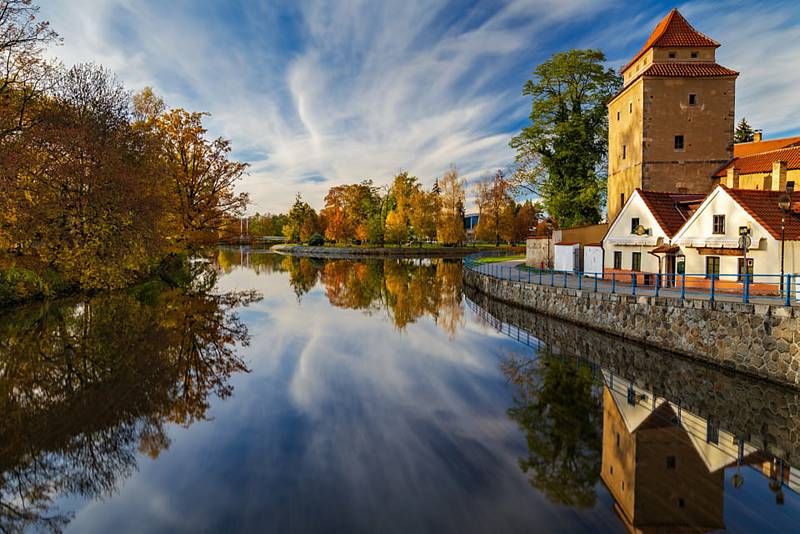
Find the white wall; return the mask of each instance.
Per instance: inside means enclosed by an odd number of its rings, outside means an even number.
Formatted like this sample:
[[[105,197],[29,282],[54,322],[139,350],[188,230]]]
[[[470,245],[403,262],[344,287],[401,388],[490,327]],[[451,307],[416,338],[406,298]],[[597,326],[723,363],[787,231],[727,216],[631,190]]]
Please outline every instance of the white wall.
[[[603,248],[598,246],[585,246],[583,256],[584,260],[583,271],[587,273],[599,273],[598,276],[602,277],[603,269]]]
[[[580,268],[576,263],[575,259],[580,252],[580,245],[577,244],[573,245],[555,245],[555,262],[554,269],[560,271],[574,271]]]
[[[668,242],[667,237],[652,215],[638,192],[635,191],[612,225],[603,242],[604,254],[604,264],[606,269],[614,269],[614,251],[622,251],[622,269],[628,270],[632,269],[632,252],[641,252],[641,271],[646,272],[659,272],[659,258],[647,253],[659,244],[659,237],[662,242]],[[631,218],[639,217],[639,224],[650,230],[651,235],[639,237],[631,233]],[[613,243],[614,238],[636,239],[640,242],[648,244],[633,245]]]

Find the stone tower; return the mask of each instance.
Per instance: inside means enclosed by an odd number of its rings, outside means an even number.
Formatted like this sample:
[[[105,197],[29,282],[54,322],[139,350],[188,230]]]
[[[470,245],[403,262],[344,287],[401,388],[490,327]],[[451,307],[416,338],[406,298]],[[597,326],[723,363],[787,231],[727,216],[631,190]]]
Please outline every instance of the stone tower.
[[[733,158],[733,147],[735,83],[738,73],[716,63],[715,52],[720,44],[694,29],[677,10],[673,9],[656,27],[641,50],[622,70],[623,88],[609,103],[608,203],[609,222],[614,219],[635,188],[676,193],[707,193],[715,186],[714,172]]]

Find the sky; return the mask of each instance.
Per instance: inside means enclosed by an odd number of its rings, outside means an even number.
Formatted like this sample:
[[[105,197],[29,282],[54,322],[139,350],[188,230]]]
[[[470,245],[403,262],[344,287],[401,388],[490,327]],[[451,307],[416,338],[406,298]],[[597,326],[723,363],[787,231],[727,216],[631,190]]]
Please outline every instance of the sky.
[[[766,138],[800,133],[800,3],[709,0],[683,3],[591,0],[513,0],[480,2],[400,0],[286,0],[38,0],[42,15],[64,40],[48,52],[68,65],[91,61],[111,68],[130,91],[151,86],[170,106],[209,112],[208,134],[231,139],[234,158],[251,165],[238,188],[251,194],[250,213],[285,212],[298,192],[317,209],[330,186],[370,179],[383,186],[398,172],[406,169],[428,187],[453,164],[470,181],[513,163],[514,155],[507,142],[527,123],[531,102],[520,91],[535,66],[556,52],[576,48],[599,48],[606,54],[609,67],[620,68],[637,52],[659,20],[674,6],[698,29],[723,44],[717,53],[718,63],[737,70],[736,121],[745,116],[753,127],[763,129]]]

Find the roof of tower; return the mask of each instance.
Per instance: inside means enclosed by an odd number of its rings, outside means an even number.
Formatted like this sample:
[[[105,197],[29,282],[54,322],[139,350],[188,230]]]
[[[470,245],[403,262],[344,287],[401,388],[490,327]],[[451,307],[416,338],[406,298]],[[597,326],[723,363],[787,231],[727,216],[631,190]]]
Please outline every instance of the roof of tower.
[[[672,9],[657,25],[642,48],[636,55],[621,71],[626,70],[637,61],[650,49],[654,47],[720,47],[719,43],[693,28],[677,9]]]

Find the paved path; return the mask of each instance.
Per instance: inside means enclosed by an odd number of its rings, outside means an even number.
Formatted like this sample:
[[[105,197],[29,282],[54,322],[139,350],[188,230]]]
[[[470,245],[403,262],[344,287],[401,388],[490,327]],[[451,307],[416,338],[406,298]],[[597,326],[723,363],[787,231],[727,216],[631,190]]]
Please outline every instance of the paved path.
[[[478,265],[476,269],[483,273],[517,281],[556,287],[560,287],[626,295],[634,294],[630,282],[618,280],[614,284],[609,280],[595,279],[588,276],[580,277],[572,273],[558,272],[542,272],[540,277],[540,272],[521,268],[524,264],[524,260],[511,260]],[[750,304],[761,304],[784,305],[785,297],[750,294]],[[711,295],[709,289],[687,288],[685,292],[685,300],[710,300]],[[715,291],[714,301],[727,302],[743,302],[742,294],[722,291]],[[680,278],[677,279],[678,287],[661,287],[658,291],[658,296],[680,299],[681,295],[680,286]],[[638,285],[635,291],[636,296],[656,296],[656,291],[653,286],[644,286]],[[800,306],[797,296],[792,295],[791,306]]]

